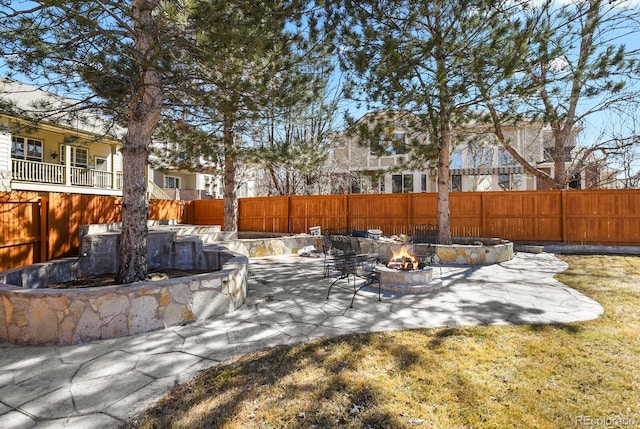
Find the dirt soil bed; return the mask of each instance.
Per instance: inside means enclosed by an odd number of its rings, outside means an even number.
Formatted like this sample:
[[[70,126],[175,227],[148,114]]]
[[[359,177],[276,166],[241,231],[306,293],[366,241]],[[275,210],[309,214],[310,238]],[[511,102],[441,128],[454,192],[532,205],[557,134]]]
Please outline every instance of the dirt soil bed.
[[[64,289],[87,288],[96,287],[117,285],[116,278],[116,274],[112,273],[105,273],[105,274],[80,277],[76,279],[66,282],[47,285],[48,288],[57,289]],[[211,270],[188,270],[164,269],[148,273],[145,281],[157,281],[172,278],[184,277],[199,274],[211,272]]]

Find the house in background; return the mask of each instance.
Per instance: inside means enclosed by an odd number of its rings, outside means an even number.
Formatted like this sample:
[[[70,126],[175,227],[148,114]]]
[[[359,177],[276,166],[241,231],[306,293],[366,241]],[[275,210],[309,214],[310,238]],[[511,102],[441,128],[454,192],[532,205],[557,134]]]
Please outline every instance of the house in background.
[[[209,162],[203,158],[194,160],[186,159],[185,153],[176,143],[157,140],[154,140],[150,148],[148,161],[149,161],[148,169],[149,187],[161,194],[154,197],[164,199],[191,200],[219,198],[223,197],[222,179],[218,173],[221,167],[213,163]]]
[[[20,190],[42,192],[60,192],[87,193],[103,195],[122,195],[122,159],[119,151],[121,138],[125,130],[107,122],[101,117],[85,112],[80,113],[73,109],[72,101],[10,79],[0,79],[0,191]]]
[[[167,168],[155,169],[150,166],[148,168],[148,176],[152,187],[159,188],[166,195],[166,199],[184,200],[187,201],[204,199],[223,198],[222,178],[215,174],[202,173],[185,170]]]
[[[122,196],[122,167],[121,140],[127,131],[107,121],[99,115],[73,108],[74,101],[13,80],[0,78],[0,191],[20,190],[38,192],[59,192]],[[150,164],[146,170],[139,172],[148,178],[147,191],[149,198],[185,200],[222,197],[221,179],[217,175],[187,171],[166,166],[162,169],[154,169]]]
[[[342,177],[342,188],[334,192],[371,193],[437,192],[437,174],[434,163],[421,169],[410,169],[405,166],[411,159],[409,148],[410,142],[428,142],[429,136],[413,129],[411,115],[381,112],[374,112],[363,116],[355,125],[367,123],[370,129],[374,128],[380,115],[384,115],[384,128],[375,141],[377,147],[373,149],[371,143],[363,145],[358,134],[341,133],[333,137],[333,149],[331,157],[336,167],[337,176]],[[524,169],[502,145],[497,142],[495,135],[482,127],[471,125],[461,129],[453,130],[454,137],[450,166],[450,191],[542,190],[548,188],[540,180]],[[550,128],[544,124],[533,122],[505,128],[505,136],[513,147],[527,160],[541,170],[553,174],[554,165],[550,157],[553,141]],[[581,189],[595,187],[614,187],[613,170],[594,159],[571,183],[571,188]],[[567,153],[567,164],[571,163],[577,151],[575,143]]]

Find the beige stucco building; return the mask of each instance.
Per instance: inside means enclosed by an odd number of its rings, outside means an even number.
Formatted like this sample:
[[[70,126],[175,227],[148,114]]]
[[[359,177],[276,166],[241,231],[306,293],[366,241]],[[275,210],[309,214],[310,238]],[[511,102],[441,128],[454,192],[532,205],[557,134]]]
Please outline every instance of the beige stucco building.
[[[332,160],[337,174],[344,178],[337,192],[376,193],[437,192],[435,161],[435,153],[426,153],[423,160],[417,162],[410,148],[418,146],[426,149],[429,138],[427,133],[416,129],[411,114],[383,113],[384,125],[379,127],[381,113],[368,113],[355,124],[356,129],[366,123],[370,131],[378,126],[377,131],[363,139],[361,133],[340,133],[333,136]],[[450,191],[482,191],[547,189],[544,183],[525,170],[497,140],[487,127],[472,124],[454,130],[450,167]],[[532,122],[505,127],[505,136],[510,145],[522,156],[535,167],[553,175],[554,165],[550,156],[553,140],[550,128],[542,123]],[[586,169],[573,178],[570,187],[579,189],[593,187],[593,175]],[[567,164],[571,163],[576,150],[575,143],[567,153]]]

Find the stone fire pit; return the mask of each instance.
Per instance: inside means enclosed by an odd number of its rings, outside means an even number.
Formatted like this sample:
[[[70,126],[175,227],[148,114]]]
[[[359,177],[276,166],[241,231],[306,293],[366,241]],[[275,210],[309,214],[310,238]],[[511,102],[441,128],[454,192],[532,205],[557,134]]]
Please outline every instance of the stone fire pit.
[[[433,279],[433,269],[430,267],[412,270],[400,270],[387,267],[379,264],[374,270],[378,273],[380,284],[380,289],[398,293],[430,293],[445,287],[441,279]]]

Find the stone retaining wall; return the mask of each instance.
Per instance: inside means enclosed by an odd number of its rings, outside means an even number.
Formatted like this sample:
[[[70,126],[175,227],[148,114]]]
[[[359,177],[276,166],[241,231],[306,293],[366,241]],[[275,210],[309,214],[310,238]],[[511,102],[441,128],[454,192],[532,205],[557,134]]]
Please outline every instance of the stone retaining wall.
[[[220,242],[219,244],[226,247],[235,252],[250,257],[261,257],[273,255],[278,255],[297,254],[300,249],[309,246],[313,246],[317,251],[322,252],[322,237],[318,237],[307,235],[302,235],[298,236],[277,237],[258,239],[246,239]]]
[[[0,284],[0,333],[0,339],[19,344],[51,344],[66,345],[132,335],[214,317],[234,310],[241,305],[246,297],[247,270],[248,262],[244,255],[231,258],[220,271],[186,277],[126,285],[76,289],[31,289]]]
[[[441,263],[468,265],[499,263],[513,259],[513,243],[509,241],[497,239],[483,239],[455,238],[460,244],[445,245],[435,244],[414,244],[415,247],[427,246],[435,247],[435,253]],[[401,245],[401,243],[390,242],[382,240],[359,239],[362,251],[368,253],[379,253],[381,260],[389,260],[391,256],[391,247]]]
[[[165,267],[180,269],[210,268],[212,272],[185,277],[115,286],[68,289],[47,289],[46,284],[63,282],[77,278],[82,272],[82,258],[67,258],[7,271],[0,274],[0,339],[19,344],[48,344],[67,345],[136,334],[215,317],[235,310],[245,301],[247,289],[248,258],[220,246],[206,245],[193,236],[186,251],[171,259],[172,263]],[[190,258],[201,266],[179,266]],[[185,237],[177,238],[178,248]],[[197,249],[200,254],[190,252]]]

